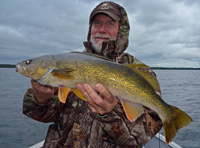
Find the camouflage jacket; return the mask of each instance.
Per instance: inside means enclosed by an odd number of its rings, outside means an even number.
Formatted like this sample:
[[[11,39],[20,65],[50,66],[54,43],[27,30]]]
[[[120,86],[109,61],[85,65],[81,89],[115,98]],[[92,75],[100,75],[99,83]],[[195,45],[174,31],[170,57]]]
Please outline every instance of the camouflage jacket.
[[[143,144],[147,142],[161,129],[162,125],[161,121],[157,114],[151,110],[145,107],[145,112],[133,122],[131,122],[127,119],[121,104],[117,98],[118,103],[111,114],[106,118],[99,118],[96,114],[92,113],[87,103],[79,98],[72,92],[69,93],[66,103],[61,103],[58,98],[56,93],[53,98],[49,99],[48,103],[44,104],[38,103],[31,88],[25,93],[23,104],[23,113],[29,117],[38,121],[46,123],[49,122],[54,122],[49,127],[46,138],[44,144],[44,148],[115,148],[141,148]],[[120,11],[123,16],[120,21],[120,27],[118,35],[117,41],[113,41],[103,42],[101,55],[113,60],[114,61],[121,64],[137,64],[141,62],[134,57],[124,52],[128,45],[129,27],[128,18],[124,8],[116,4]],[[85,52],[94,53],[96,52],[91,48],[91,43],[89,42],[90,34],[91,30],[90,30],[92,22],[90,21],[89,26],[90,24],[88,35],[88,41],[83,43],[86,49]],[[140,68],[140,70],[144,70],[149,72],[155,77],[155,73],[147,67],[145,68]],[[161,95],[160,89],[158,92]]]
[[[45,104],[38,103],[35,97],[31,88],[29,88],[24,97],[23,104],[23,113],[29,117],[41,122],[47,123],[48,122],[54,122],[49,127],[43,148],[69,148],[73,147],[78,148],[94,148],[114,148],[112,147],[121,148],[119,147],[128,148],[128,147],[135,148],[140,148],[143,144],[147,142],[161,129],[162,125],[161,121],[156,113],[145,107],[145,111],[135,122],[131,122],[127,119],[121,104],[119,100],[117,105],[113,111],[111,115],[106,118],[99,118],[96,114],[92,113],[87,103],[79,98],[72,92],[69,93],[66,104],[61,103],[56,95],[52,98]],[[129,54],[123,54],[117,58],[117,62],[124,63],[133,63],[131,64],[141,62]],[[150,69],[144,69],[150,72],[155,75]]]

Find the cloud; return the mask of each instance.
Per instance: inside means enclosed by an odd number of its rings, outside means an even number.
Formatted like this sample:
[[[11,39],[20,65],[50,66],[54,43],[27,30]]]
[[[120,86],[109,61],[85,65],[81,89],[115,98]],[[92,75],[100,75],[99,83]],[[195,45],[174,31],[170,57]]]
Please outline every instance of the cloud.
[[[158,55],[157,59],[164,65],[172,65],[163,63],[163,61],[171,60],[176,59],[180,61],[173,64],[178,67],[191,66],[199,67],[200,45],[199,47],[200,40],[199,35],[199,26],[197,22],[200,18],[199,14],[200,14],[199,4],[197,5],[186,5],[186,2],[166,1],[156,1],[150,1],[146,2],[142,1],[139,5],[140,11],[131,15],[133,18],[131,23],[134,24],[132,28],[134,33],[131,36],[134,45],[130,47],[135,50],[128,50],[134,54],[141,59],[148,63],[149,63],[151,57],[157,58],[153,55]],[[162,64],[155,64],[151,63],[153,66]],[[186,62],[192,64],[185,64]]]
[[[33,0],[35,1],[20,0],[16,1],[12,0],[1,0],[0,5],[0,63],[10,63],[14,64],[21,60],[46,54],[54,54],[67,52],[77,50],[81,52],[84,48],[82,43],[87,39],[89,16],[94,7],[102,1],[97,0],[95,1],[79,0],[69,1],[59,0],[55,1],[51,0],[47,1]],[[123,6],[127,11],[129,18],[131,29],[129,41],[129,46],[127,51],[148,65],[152,66],[193,67],[200,67],[199,61],[200,51],[200,26],[197,24],[200,20],[200,1],[182,0],[168,0],[164,1],[156,0],[128,0],[124,1],[116,0],[116,2]]]

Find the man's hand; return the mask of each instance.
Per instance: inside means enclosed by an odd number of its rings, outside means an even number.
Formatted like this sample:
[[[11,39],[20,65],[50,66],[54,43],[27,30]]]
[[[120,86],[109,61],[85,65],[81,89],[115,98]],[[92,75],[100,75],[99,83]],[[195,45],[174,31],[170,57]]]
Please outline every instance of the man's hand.
[[[36,81],[32,79],[31,78],[31,83],[34,94],[36,98],[39,103],[47,103],[48,100],[53,97],[56,90],[56,88],[54,87],[49,86],[45,86],[40,84]]]
[[[117,102],[115,98],[113,96],[104,86],[100,84],[96,84],[95,89],[95,91],[90,85],[86,84],[82,85],[81,84],[77,84],[77,88],[83,93],[89,104],[89,106],[92,111],[92,112],[97,114],[102,115],[106,114],[110,112],[114,109],[117,104]]]

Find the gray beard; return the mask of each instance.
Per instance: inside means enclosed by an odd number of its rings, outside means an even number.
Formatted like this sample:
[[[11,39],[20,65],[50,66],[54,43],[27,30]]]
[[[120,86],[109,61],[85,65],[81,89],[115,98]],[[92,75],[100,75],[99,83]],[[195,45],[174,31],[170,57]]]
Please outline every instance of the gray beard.
[[[102,47],[102,43],[104,42],[99,42],[96,44],[94,39],[95,38],[91,36],[90,38],[91,46],[97,53],[101,53]]]
[[[104,37],[110,38],[108,39],[111,40],[116,40],[117,38],[116,37],[112,39],[107,35],[95,34],[97,35],[94,36],[91,35],[90,38],[91,46],[98,54],[101,53],[102,49],[102,45],[103,41],[99,41],[96,45],[95,40],[95,36],[96,36],[97,37],[101,37],[99,36]]]

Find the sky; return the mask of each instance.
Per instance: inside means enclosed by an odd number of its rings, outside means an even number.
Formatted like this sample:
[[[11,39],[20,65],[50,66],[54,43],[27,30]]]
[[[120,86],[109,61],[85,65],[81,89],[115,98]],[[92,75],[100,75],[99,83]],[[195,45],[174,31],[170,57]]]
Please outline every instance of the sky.
[[[83,41],[87,40],[88,27],[89,23],[89,16],[94,7],[102,1],[98,0],[74,0],[70,1],[64,0],[0,0],[0,64],[16,64],[23,60],[48,54],[53,54],[66,53],[72,51],[84,51]],[[200,67],[200,0],[115,0],[114,2],[118,3],[126,9],[129,19],[130,27],[129,46],[126,51],[140,60],[149,66],[174,67]]]

